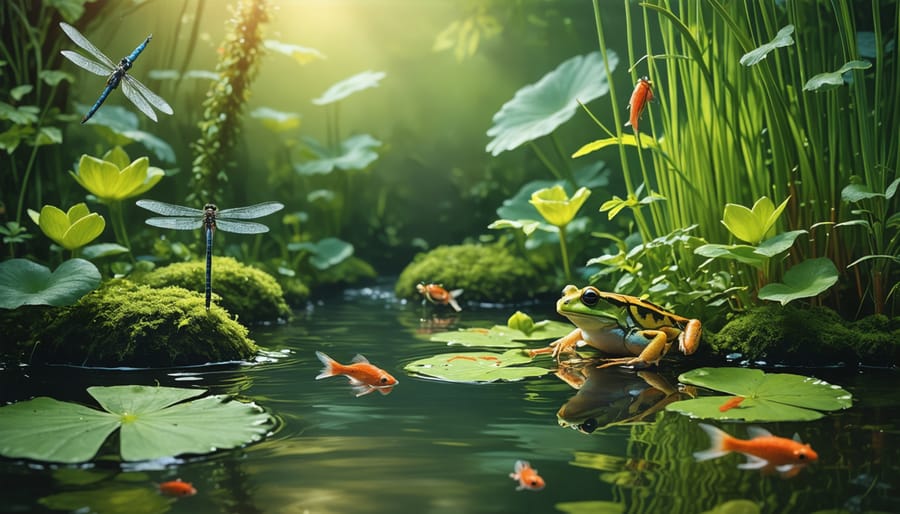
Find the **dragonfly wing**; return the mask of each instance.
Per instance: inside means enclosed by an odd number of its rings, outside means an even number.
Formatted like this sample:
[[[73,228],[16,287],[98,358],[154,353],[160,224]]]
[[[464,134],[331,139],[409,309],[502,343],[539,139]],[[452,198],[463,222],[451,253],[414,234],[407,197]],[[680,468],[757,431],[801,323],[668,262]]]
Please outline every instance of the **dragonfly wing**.
[[[74,51],[64,50],[60,52],[61,54],[75,64],[84,69],[92,73],[103,76],[109,76],[113,71],[113,69],[108,69]]]
[[[232,221],[217,219],[216,222],[216,228],[225,232],[248,234],[256,234],[268,232],[269,228],[263,224],[245,221]]]
[[[231,208],[222,210],[217,213],[217,219],[221,218],[236,219],[250,219],[262,217],[271,214],[284,208],[284,205],[278,202],[266,202],[244,207]]]
[[[64,22],[60,22],[60,27],[74,43],[91,54],[94,57],[102,63],[111,69],[105,73],[111,72],[116,66],[111,60],[76,29],[72,26]]]
[[[166,114],[172,115],[174,111],[170,105],[165,100],[155,93],[142,83],[129,75],[125,75],[125,82],[128,83],[150,103],[154,107]]]
[[[153,217],[145,220],[146,224],[157,227],[179,230],[195,230],[202,227],[205,221],[201,218],[191,217]]]
[[[152,200],[142,199],[135,202],[138,206],[158,214],[169,216],[179,216],[195,218],[202,221],[204,215],[204,211],[199,209],[171,204]]]
[[[122,84],[122,90],[126,97],[142,112],[155,122],[158,121],[155,111],[140,92],[133,87],[135,81],[129,80],[131,76],[125,75]]]

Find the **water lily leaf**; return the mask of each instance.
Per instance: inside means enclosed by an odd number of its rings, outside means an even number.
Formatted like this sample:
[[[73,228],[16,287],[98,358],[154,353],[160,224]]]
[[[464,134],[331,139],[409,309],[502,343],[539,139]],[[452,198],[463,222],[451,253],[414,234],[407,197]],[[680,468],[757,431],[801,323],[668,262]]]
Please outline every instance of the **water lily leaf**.
[[[99,243],[84,247],[81,251],[81,256],[89,260],[128,253],[130,250],[124,246],[114,243]]]
[[[852,395],[842,388],[812,377],[783,373],[766,373],[760,370],[743,368],[700,368],[679,375],[680,382],[720,391],[746,398],[740,404],[723,412],[719,408],[729,400],[730,396],[704,397],[672,403],[666,408],[692,417],[715,419],[738,419],[746,421],[805,421],[819,419],[825,415],[820,411],[833,411],[847,408],[852,405]]]
[[[796,299],[813,297],[827,290],[838,281],[838,272],[831,259],[823,258],[808,259],[790,268],[785,274],[782,283],[770,283],[759,290],[758,297],[765,300],[778,301],[784,305]]]
[[[740,60],[740,64],[747,66],[752,66],[766,58],[769,53],[777,48],[793,45],[794,42],[791,35],[794,31],[794,25],[787,25],[781,29],[771,41],[743,55]]]
[[[502,325],[495,325],[489,329],[479,328],[463,329],[455,331],[443,332],[432,335],[430,341],[444,342],[450,345],[460,345],[468,347],[509,348],[519,348],[525,346],[524,341],[534,341],[554,339],[564,336],[573,330],[573,326],[569,324],[555,321],[546,320],[534,323],[532,331],[527,333]]]
[[[380,72],[366,71],[350,77],[333,85],[319,97],[311,101],[316,105],[325,105],[339,101],[359,91],[378,86],[380,80],[386,76],[386,72]]]
[[[607,93],[609,88],[602,57],[598,51],[589,54],[574,57],[564,62],[537,82],[519,89],[511,100],[505,103],[493,118],[493,126],[486,132],[492,138],[485,150],[495,156],[550,133],[573,116],[579,106]],[[613,51],[607,51],[611,71],[615,70],[619,58]]]
[[[91,262],[81,259],[73,259],[63,262],[52,274],[49,268],[25,259],[11,259],[0,263],[0,309],[14,309],[24,305],[44,305],[59,306],[70,305],[99,285],[101,278],[99,270]]]
[[[94,488],[77,490],[68,490],[40,498],[38,502],[49,509],[70,512],[89,512],[95,514],[114,514],[122,512],[123,506],[127,505],[128,514],[160,514],[170,510],[172,503],[172,499],[160,494],[156,489],[146,484],[124,484],[121,479],[110,482],[105,482]]]
[[[291,251],[305,250],[311,253],[310,262],[315,267],[320,270],[324,270],[336,265],[352,256],[354,252],[354,248],[352,244],[337,238],[329,237],[314,243],[309,242],[295,243],[290,243],[287,248]]]
[[[530,377],[542,376],[550,372],[549,369],[531,366],[518,366],[532,361],[530,357],[524,352],[517,350],[510,350],[504,353],[482,352],[450,353],[441,354],[411,362],[403,368],[407,371],[416,375],[448,382],[479,383],[487,383],[499,381],[515,381]]]
[[[271,417],[254,404],[227,400],[225,396],[217,395],[179,403],[205,393],[204,389],[193,389],[127,385],[88,388],[88,392],[103,407],[103,411],[72,403],[41,397],[0,408],[0,456],[69,463],[88,461],[94,456],[108,436],[118,428],[121,456],[126,461],[154,459],[188,453],[200,454],[237,446],[260,439],[271,427]]]
[[[326,147],[311,138],[305,138],[307,145],[316,158],[305,162],[295,164],[294,168],[296,172],[302,175],[329,174],[335,169],[350,170],[363,170],[378,158],[378,154],[374,149],[381,146],[382,142],[367,134],[359,134],[343,141],[338,149],[334,150]]]
[[[829,72],[818,74],[809,79],[802,89],[805,91],[812,91],[816,92],[829,90],[841,86],[845,83],[844,74],[852,70],[862,70],[869,69],[872,65],[869,61],[854,60],[846,63],[837,70],[833,72]]]

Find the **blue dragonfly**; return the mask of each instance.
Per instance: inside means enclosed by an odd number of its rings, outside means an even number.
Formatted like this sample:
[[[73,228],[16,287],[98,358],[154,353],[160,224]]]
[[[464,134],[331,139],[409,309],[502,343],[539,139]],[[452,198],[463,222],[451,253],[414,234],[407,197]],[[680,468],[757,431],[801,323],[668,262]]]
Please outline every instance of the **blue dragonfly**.
[[[284,205],[278,202],[266,202],[248,206],[219,210],[215,204],[206,204],[203,210],[151,200],[142,199],[135,202],[138,206],[164,216],[148,218],[144,221],[150,226],[180,230],[195,230],[204,227],[206,237],[206,282],[205,291],[206,309],[209,310],[211,299],[211,283],[213,236],[216,229],[226,232],[245,234],[256,234],[268,232],[269,228],[262,224],[243,220],[263,217],[283,209]]]
[[[123,93],[129,100],[153,121],[158,121],[154,108],[169,115],[173,114],[173,110],[167,102],[133,77],[127,74],[137,58],[150,42],[152,35],[148,36],[130,55],[121,59],[119,63],[115,64],[74,27],[60,21],[60,27],[76,45],[87,51],[96,61],[88,58],[74,51],[66,50],[61,51],[62,55],[80,67],[92,73],[108,77],[105,88],[98,99],[83,118],[81,123],[88,121],[100,107],[112,91],[121,84]]]

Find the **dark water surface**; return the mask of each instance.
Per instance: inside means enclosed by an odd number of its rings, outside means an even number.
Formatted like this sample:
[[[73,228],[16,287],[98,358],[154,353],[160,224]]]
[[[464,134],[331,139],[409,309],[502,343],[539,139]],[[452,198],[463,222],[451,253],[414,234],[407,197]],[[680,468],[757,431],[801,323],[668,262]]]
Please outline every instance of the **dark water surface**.
[[[135,384],[201,387],[255,401],[280,419],[280,426],[269,438],[247,447],[206,456],[122,465],[113,458],[100,458],[89,465],[61,466],[0,459],[1,512],[208,513],[325,513],[702,512],[728,500],[744,498],[759,504],[763,512],[810,512],[843,508],[848,512],[900,512],[900,466],[897,374],[889,370],[792,370],[837,383],[854,393],[855,407],[812,423],[764,425],[777,435],[789,436],[796,431],[818,451],[820,461],[789,480],[735,468],[744,458],[732,456],[696,464],[690,454],[709,445],[695,421],[676,414],[648,415],[649,424],[617,426],[588,435],[557,424],[557,411],[577,393],[554,375],[519,382],[482,385],[444,383],[405,375],[402,367],[412,360],[454,350],[427,340],[432,310],[395,301],[387,289],[362,289],[338,294],[301,313],[287,325],[253,327],[251,336],[268,351],[262,362],[166,370],[96,370],[62,367],[29,367],[0,370],[0,399],[6,402],[44,395],[63,400],[90,401],[84,389],[92,385]],[[318,349],[345,363],[359,352],[394,375],[400,382],[390,395],[353,396],[345,378],[313,380],[322,368],[314,353]],[[655,400],[634,401],[647,383],[633,371],[613,370],[594,383],[602,420],[616,412],[625,417],[643,413]],[[453,328],[503,324],[512,310],[466,306]],[[509,475],[517,458],[530,461],[548,483],[543,491],[517,491]],[[153,484],[181,477],[199,490],[195,496],[176,500],[156,495]],[[659,378],[675,384],[678,373],[698,365],[689,358],[663,361]],[[525,310],[539,320],[552,314],[543,307]],[[745,427],[735,423],[725,429],[745,438]]]

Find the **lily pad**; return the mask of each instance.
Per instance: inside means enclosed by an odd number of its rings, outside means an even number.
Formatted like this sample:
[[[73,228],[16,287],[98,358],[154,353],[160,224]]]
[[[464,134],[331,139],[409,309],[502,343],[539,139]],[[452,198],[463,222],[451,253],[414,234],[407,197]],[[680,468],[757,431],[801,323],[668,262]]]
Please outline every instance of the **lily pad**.
[[[483,352],[447,353],[417,360],[406,365],[404,369],[409,372],[416,375],[448,382],[477,383],[489,383],[499,381],[517,381],[525,378],[542,376],[550,372],[549,369],[532,366],[518,366],[532,361],[526,353],[518,350],[510,350],[503,353]]]
[[[752,66],[758,63],[767,57],[769,53],[777,48],[793,45],[794,41],[791,36],[794,31],[794,25],[787,25],[780,30],[772,40],[749,52],[743,55],[740,60],[740,64],[747,66]]]
[[[84,295],[97,288],[101,279],[100,271],[91,262],[81,259],[72,259],[64,262],[53,272],[44,266],[25,259],[11,259],[0,263],[0,309],[15,309],[23,305],[45,305],[58,306],[71,305]]]
[[[338,148],[333,150],[322,145],[310,138],[305,139],[307,145],[316,158],[302,163],[294,164],[295,171],[301,175],[330,174],[334,169],[351,170],[360,170],[364,169],[378,158],[378,154],[374,149],[381,146],[382,142],[367,134],[359,134],[343,141]]]
[[[310,262],[315,267],[320,270],[325,270],[342,262],[352,256],[354,252],[354,248],[352,244],[337,238],[329,237],[316,242],[289,243],[288,248],[291,251],[307,251],[311,253]]]
[[[586,55],[576,56],[564,62],[537,82],[519,89],[511,100],[505,103],[493,118],[494,125],[486,132],[492,138],[485,150],[495,156],[505,151],[515,149],[523,144],[549,134],[572,117],[581,104],[585,104],[607,93],[609,89],[603,59],[598,51]],[[619,62],[617,55],[610,50],[607,54],[611,73]]]
[[[435,334],[431,337],[431,341],[445,342],[449,345],[460,345],[468,347],[509,348],[520,348],[525,346],[524,341],[533,341],[555,339],[563,336],[572,331],[574,327],[569,324],[555,321],[545,320],[534,324],[533,330],[528,333],[502,325],[495,325],[489,329],[481,328],[462,329],[457,331],[443,332]]]
[[[667,406],[666,410],[675,411],[696,418],[719,419],[734,419],[758,422],[795,421],[809,421],[819,419],[825,415],[820,411],[833,411],[849,408],[852,404],[852,395],[842,388],[812,377],[785,373],[766,373],[760,370],[743,368],[700,368],[679,375],[680,382],[728,393],[732,396],[712,396],[676,402]],[[740,404],[726,410],[719,409],[734,396],[740,396],[746,398]]]
[[[104,410],[100,410],[73,403],[62,402],[48,397],[41,397],[0,408],[0,456],[66,463],[86,462],[93,458],[107,437],[118,428],[121,456],[126,461],[148,460],[188,453],[201,454],[238,446],[260,439],[271,429],[273,419],[254,404],[228,400],[225,396],[215,395],[184,402],[205,393],[205,389],[193,389],[127,385],[103,387],[96,386],[86,389]]]
[[[325,105],[339,101],[359,91],[370,88],[377,87],[381,79],[386,76],[386,72],[380,72],[366,71],[350,77],[333,85],[319,97],[311,101],[316,105]]]
[[[790,268],[783,277],[784,283],[771,283],[759,289],[758,298],[766,300],[777,301],[784,305],[795,299],[814,297],[832,287],[838,281],[838,270],[830,259],[823,257],[821,258],[808,259]]]

